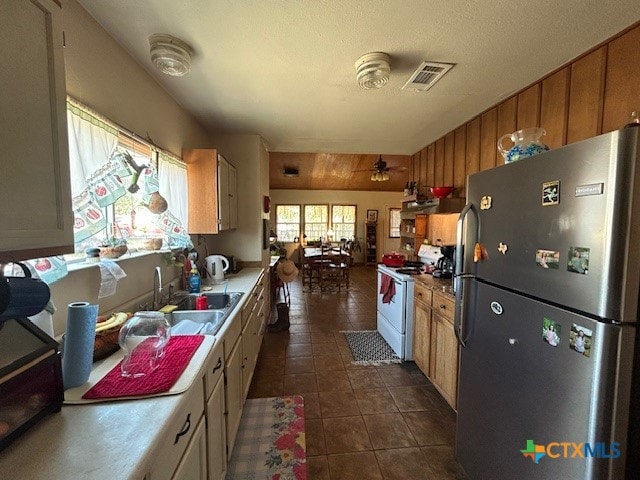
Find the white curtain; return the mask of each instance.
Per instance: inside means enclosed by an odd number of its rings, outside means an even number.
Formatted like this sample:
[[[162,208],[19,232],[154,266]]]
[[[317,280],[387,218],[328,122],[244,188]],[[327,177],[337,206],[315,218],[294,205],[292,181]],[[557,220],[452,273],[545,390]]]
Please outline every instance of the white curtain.
[[[88,187],[87,179],[107,163],[118,142],[118,129],[88,112],[72,102],[68,100],[67,107],[70,171],[74,173],[71,177],[71,189],[73,198],[80,196]]]
[[[188,233],[188,190],[186,165],[182,161],[163,152],[158,152],[158,166],[159,192],[167,201],[169,208],[158,219],[158,225],[166,232],[168,241],[171,247],[189,248],[193,246]]]
[[[167,201],[170,210],[180,221],[184,227],[188,229],[188,188],[186,164],[161,152],[158,161],[159,192]]]

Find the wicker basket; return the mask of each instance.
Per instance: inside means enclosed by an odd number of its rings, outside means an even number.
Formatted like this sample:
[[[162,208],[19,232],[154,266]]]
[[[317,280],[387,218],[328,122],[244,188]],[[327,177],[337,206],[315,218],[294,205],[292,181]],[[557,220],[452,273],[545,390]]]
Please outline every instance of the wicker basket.
[[[128,249],[127,245],[117,245],[119,246],[107,247],[100,247],[100,254],[99,254],[101,258],[112,259],[116,259],[120,257],[126,253]]]
[[[95,339],[94,346],[93,361],[95,362],[109,356],[115,352],[120,348],[118,340],[121,325],[112,329],[97,333]]]

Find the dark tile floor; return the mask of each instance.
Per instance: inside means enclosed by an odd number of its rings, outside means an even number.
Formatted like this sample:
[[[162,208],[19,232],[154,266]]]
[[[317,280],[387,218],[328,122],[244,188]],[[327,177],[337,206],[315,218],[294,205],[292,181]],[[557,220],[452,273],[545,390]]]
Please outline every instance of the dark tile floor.
[[[456,415],[413,362],[376,367],[353,365],[351,354],[341,330],[376,330],[376,268],[360,266],[352,268],[350,290],[337,293],[310,293],[303,290],[300,278],[291,283],[290,331],[266,333],[249,393],[250,398],[278,396],[285,394],[300,394],[304,397],[309,480],[357,480],[467,479],[453,457]]]

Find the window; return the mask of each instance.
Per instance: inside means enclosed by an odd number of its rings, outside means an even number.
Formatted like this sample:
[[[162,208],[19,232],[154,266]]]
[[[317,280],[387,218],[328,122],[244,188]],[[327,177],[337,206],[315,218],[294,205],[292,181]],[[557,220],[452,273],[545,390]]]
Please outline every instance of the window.
[[[155,222],[155,215],[151,210],[159,211],[150,205],[151,198],[148,192],[147,182],[153,183],[157,181],[157,171],[158,167],[155,153],[146,145],[121,133],[118,138],[118,149],[129,154],[130,167],[137,172],[131,171],[132,175],[126,177],[127,192],[114,203],[113,216],[113,223],[116,227],[117,233],[125,238],[156,237],[163,237],[163,232]]]
[[[304,233],[307,238],[307,242],[319,240],[326,236],[329,228],[328,222],[329,218],[329,205],[304,205]]]
[[[108,120],[75,101],[67,99],[67,109],[74,218],[75,256],[83,259],[86,248],[94,246],[127,244],[130,252],[138,250],[157,250],[162,246],[183,248],[192,245],[186,230],[187,179],[186,174],[186,165],[179,159],[130,134]]]
[[[276,205],[276,233],[279,241],[284,242],[293,242],[295,237],[300,237],[301,205]]]
[[[356,205],[332,205],[331,213],[332,224],[332,228],[334,232],[334,240],[346,239],[349,240],[355,237],[356,229]]]
[[[333,230],[333,240],[338,241],[343,238],[352,239],[356,233],[356,215],[357,211],[355,205],[332,205],[331,207],[327,204],[311,205],[304,205],[304,210],[298,205],[290,205],[282,204],[276,206],[276,225],[275,230],[279,241],[288,242],[294,242],[296,237],[300,238],[301,230],[306,236],[306,242],[315,242],[326,238],[329,228]]]
[[[390,208],[389,212],[390,216],[389,233],[389,238],[396,238],[400,237],[401,210],[400,208]]]

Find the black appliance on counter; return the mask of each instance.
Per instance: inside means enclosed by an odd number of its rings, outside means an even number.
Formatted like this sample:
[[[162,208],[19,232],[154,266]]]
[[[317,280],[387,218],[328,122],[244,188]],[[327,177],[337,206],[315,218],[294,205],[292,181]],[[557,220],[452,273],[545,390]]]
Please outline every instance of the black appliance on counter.
[[[453,276],[455,265],[454,259],[455,255],[455,246],[442,246],[441,249],[442,256],[437,260],[435,269],[432,273],[433,276],[437,278],[452,278]]]
[[[60,411],[64,396],[62,377],[61,355],[58,343],[26,318],[42,311],[50,299],[50,293],[48,285],[40,280],[32,278],[26,266],[20,264],[24,273],[24,277],[5,277],[0,269],[0,452],[28,429],[48,414]]]

